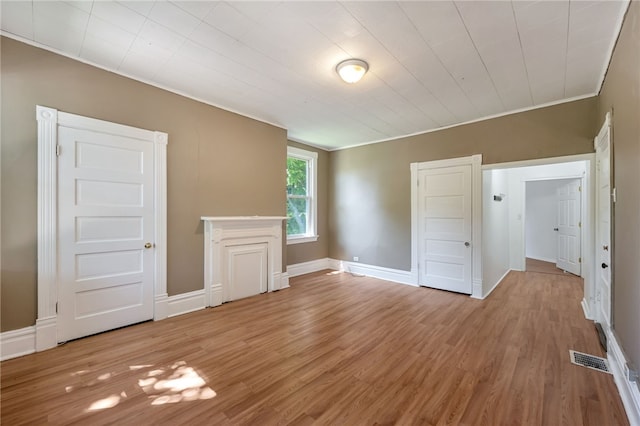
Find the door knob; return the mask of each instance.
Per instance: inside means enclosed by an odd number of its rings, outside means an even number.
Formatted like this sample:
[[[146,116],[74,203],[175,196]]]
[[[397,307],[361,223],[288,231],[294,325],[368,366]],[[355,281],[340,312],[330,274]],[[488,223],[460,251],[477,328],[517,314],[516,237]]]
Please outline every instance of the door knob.
[[[559,231],[559,228],[553,228],[554,231]]]
[[[148,242],[149,243],[147,243],[143,246],[147,249],[151,248],[152,246],[152,244]]]
[[[467,247],[471,246],[470,245],[470,242],[466,242],[463,244]]]
[[[605,263],[602,263],[601,266],[604,270],[606,268],[609,266]]]
[[[603,250],[608,251],[609,248],[608,245],[603,245]]]

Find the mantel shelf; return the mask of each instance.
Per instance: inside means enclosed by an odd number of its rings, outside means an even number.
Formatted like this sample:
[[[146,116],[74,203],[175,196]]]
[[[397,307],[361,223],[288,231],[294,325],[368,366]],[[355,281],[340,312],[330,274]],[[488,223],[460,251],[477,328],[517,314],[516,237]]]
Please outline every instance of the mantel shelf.
[[[202,216],[200,220],[207,221],[223,222],[238,221],[280,221],[288,218],[285,216]]]

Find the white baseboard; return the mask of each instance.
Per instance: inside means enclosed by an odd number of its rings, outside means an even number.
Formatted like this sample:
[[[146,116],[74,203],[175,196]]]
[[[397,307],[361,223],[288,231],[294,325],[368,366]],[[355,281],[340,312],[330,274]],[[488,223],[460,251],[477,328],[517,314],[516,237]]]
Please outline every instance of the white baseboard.
[[[176,316],[203,309],[206,307],[206,295],[205,294],[204,289],[176,295],[168,297],[168,317]]]
[[[341,270],[350,273],[363,275],[375,278],[417,287],[418,285],[415,279],[415,275],[410,271],[406,271],[371,265],[354,262],[342,261],[338,261],[331,259],[331,265],[336,267],[331,269]]]
[[[7,331],[0,334],[0,361],[6,360],[33,353],[36,351],[35,338],[35,326],[29,326],[22,329]]]
[[[166,293],[155,296],[154,313],[154,321],[165,319],[168,317],[168,294]]]
[[[557,264],[557,259],[547,258],[539,257],[525,256],[528,258],[535,260],[543,261],[545,262]]]
[[[288,272],[284,272],[280,274],[280,289],[290,288],[289,282],[289,278],[290,276]]]
[[[56,347],[58,345],[57,324],[57,315],[36,319],[35,330],[35,348],[37,352]]]
[[[610,329],[606,330],[608,346],[607,356],[611,367],[612,367],[614,379],[620,395],[631,426],[640,426],[640,391],[636,383],[628,380],[628,371],[624,354],[618,343],[614,333],[613,334]]]
[[[590,311],[590,306],[588,302],[583,298],[581,302],[581,304],[585,318],[588,320],[594,320],[596,319],[592,317]]]
[[[205,307],[209,306],[213,307],[222,305],[223,301],[222,286],[221,282],[216,284],[211,284],[210,289],[210,300],[207,301],[205,297]]]
[[[472,294],[469,296],[476,299],[484,299],[483,290],[483,285],[482,281],[480,281],[474,280],[472,286]]]
[[[513,269],[508,269],[492,287],[488,292],[481,294],[483,295],[477,299],[484,299],[488,297],[502,282],[506,277],[512,270]]]
[[[344,271],[343,262],[343,261],[338,260],[330,258],[328,260],[329,269],[330,269],[338,271]]]
[[[331,259],[327,258],[324,258],[296,264],[288,265],[287,270],[289,277],[293,277],[319,271],[326,269],[331,269]]]

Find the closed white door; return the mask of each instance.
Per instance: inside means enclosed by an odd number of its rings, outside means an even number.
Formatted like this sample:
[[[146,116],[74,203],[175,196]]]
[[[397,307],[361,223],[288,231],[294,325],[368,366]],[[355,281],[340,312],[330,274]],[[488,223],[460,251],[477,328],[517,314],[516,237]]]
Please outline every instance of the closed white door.
[[[557,267],[567,272],[577,275],[581,274],[581,179],[573,179],[557,187],[557,206],[558,210],[557,215],[558,220],[557,253]]]
[[[418,205],[419,234],[419,285],[468,294],[472,294],[472,240],[472,208],[471,201],[472,165],[458,166],[419,170]]]
[[[58,130],[58,142],[61,148],[58,160],[59,258],[58,287],[58,341],[65,341],[135,323],[153,318],[154,270],[154,223],[153,204],[154,196],[153,143],[129,137],[71,128],[60,126]]]
[[[612,296],[611,281],[611,250],[611,203],[610,158],[610,143],[608,122],[596,140],[596,175],[597,195],[596,228],[597,235],[596,240],[596,303],[598,314],[598,320],[603,326],[605,330],[612,325],[611,320],[611,300]]]

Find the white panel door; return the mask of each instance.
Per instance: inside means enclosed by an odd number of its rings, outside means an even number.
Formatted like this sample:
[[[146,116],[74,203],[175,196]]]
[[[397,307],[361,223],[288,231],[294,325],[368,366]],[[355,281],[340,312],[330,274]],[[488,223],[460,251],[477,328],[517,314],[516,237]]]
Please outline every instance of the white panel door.
[[[596,141],[596,174],[597,196],[596,225],[597,230],[596,245],[596,293],[598,320],[606,330],[611,326],[611,300],[612,296],[611,281],[611,192],[610,159],[610,149],[609,126],[605,123],[606,128],[604,132],[601,132]]]
[[[58,298],[59,341],[65,341],[135,323],[153,318],[154,277],[153,272],[154,192],[153,143],[133,138],[65,127],[58,127],[58,142],[62,150],[58,160],[59,251]]]
[[[471,188],[472,182],[472,165],[419,170],[418,205],[419,235],[419,285],[468,294],[472,294],[472,250],[471,246],[472,228]]]
[[[580,275],[581,271],[581,179],[573,179],[559,186],[557,190],[558,223],[557,250],[558,256],[556,265],[558,268],[576,275]]]
[[[259,243],[226,247],[226,254],[227,260],[225,263],[228,267],[226,280],[229,291],[228,296],[224,301],[236,300],[256,295],[267,291],[268,249],[268,243]]]

